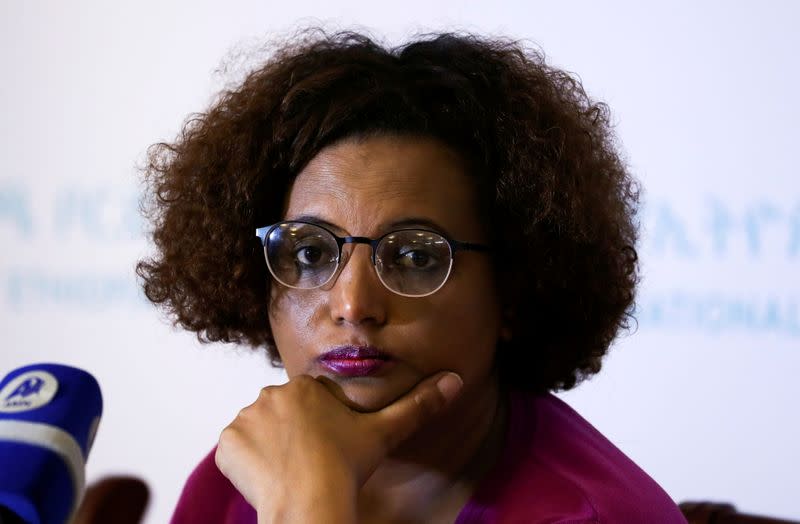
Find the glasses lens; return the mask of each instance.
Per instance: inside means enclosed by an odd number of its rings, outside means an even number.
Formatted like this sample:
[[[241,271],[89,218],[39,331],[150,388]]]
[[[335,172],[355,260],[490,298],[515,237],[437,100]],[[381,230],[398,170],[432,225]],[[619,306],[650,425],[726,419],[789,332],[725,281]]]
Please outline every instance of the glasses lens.
[[[334,237],[324,229],[315,225],[293,222],[285,222],[272,229],[267,237],[265,244],[265,253],[268,266],[273,276],[284,285],[296,288],[309,289],[321,286],[327,282],[336,271],[338,255],[338,245]]]
[[[433,292],[443,285],[449,274],[452,262],[452,256],[449,244],[444,237],[433,232],[413,230],[401,230],[384,237],[376,249],[376,267],[379,276],[385,285],[394,292],[408,296],[423,296]]]

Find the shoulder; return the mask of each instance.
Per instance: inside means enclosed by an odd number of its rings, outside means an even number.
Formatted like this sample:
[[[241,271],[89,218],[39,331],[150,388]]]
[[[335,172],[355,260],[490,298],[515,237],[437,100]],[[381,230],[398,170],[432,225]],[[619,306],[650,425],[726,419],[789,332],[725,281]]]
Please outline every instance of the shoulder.
[[[249,522],[256,523],[256,512],[218,469],[214,459],[216,447],[206,455],[189,476],[185,484],[170,522],[174,524],[191,523],[195,524],[244,523]]]
[[[613,522],[640,523],[686,523],[676,505],[655,481],[566,403],[551,394],[536,396],[520,393],[510,395],[509,423],[505,450],[495,469],[483,483],[474,497],[477,506],[493,516],[484,521],[510,522],[609,523]]]

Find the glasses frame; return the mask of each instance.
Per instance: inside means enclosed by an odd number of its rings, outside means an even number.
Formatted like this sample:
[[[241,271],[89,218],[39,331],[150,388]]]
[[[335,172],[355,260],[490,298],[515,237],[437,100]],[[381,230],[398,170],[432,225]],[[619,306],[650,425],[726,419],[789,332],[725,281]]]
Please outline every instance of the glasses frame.
[[[384,287],[393,293],[406,297],[419,298],[432,295],[445,285],[451,274],[456,252],[463,251],[490,252],[492,247],[482,244],[453,240],[441,232],[435,230],[422,228],[402,228],[388,232],[377,238],[372,238],[360,236],[339,236],[324,226],[313,222],[286,220],[267,226],[256,228],[256,235],[261,241],[265,259],[270,273],[276,281],[285,286],[294,289],[302,289],[306,290],[317,289],[326,285],[337,277],[347,262],[347,258],[342,264],[342,249],[345,244],[365,244],[371,247],[371,261],[377,277]],[[404,231],[410,231],[436,234],[441,237],[447,242],[450,252],[450,262],[447,272],[440,285],[433,290],[423,294],[408,294],[399,292],[389,287],[382,277],[377,267],[377,260],[376,256],[377,248],[386,237]],[[266,242],[273,230],[286,224],[300,224],[318,227],[332,236],[336,241],[338,248],[336,260],[336,269],[326,281],[316,286],[310,287],[300,287],[287,284],[278,278],[272,268],[267,255]]]

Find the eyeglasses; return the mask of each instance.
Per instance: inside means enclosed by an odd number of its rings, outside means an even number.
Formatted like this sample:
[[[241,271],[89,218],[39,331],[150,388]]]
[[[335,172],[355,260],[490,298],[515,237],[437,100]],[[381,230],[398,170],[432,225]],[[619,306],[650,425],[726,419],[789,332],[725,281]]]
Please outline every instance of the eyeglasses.
[[[372,249],[372,263],[380,280],[390,291],[406,297],[423,297],[433,294],[445,284],[452,270],[454,252],[463,250],[486,252],[490,250],[489,246],[452,240],[437,232],[421,229],[402,229],[390,232],[376,239],[364,237],[339,237],[324,227],[308,222],[288,221],[256,229],[256,234],[261,240],[269,270],[276,280],[287,287],[299,289],[312,289],[322,287],[333,279],[347,262],[348,256],[343,256],[343,244],[369,244]]]

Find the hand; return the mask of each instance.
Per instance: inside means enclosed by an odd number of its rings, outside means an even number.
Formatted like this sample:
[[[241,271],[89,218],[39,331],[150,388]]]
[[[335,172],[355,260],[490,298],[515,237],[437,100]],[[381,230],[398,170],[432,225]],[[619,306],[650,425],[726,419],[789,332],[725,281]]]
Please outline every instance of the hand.
[[[306,375],[297,376],[285,385],[263,388],[256,402],[242,410],[234,421],[222,431],[215,458],[217,466],[259,514],[259,522],[355,522],[357,492],[388,453],[409,437],[458,395],[462,386],[461,378],[454,373],[442,372],[425,379],[404,396],[377,412],[359,413],[347,407],[320,381]]]

